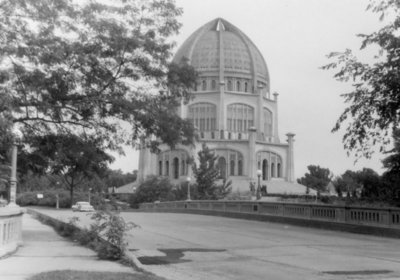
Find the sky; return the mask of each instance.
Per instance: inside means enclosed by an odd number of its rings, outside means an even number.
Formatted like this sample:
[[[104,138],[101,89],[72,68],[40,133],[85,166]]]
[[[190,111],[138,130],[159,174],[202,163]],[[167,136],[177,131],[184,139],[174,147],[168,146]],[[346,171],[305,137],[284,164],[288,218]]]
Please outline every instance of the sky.
[[[325,168],[329,168],[334,175],[339,175],[348,169],[359,170],[365,167],[374,169],[379,173],[383,172],[381,160],[384,156],[378,153],[370,159],[356,159],[353,155],[348,156],[342,145],[343,129],[336,133],[330,132],[346,105],[340,94],[351,91],[351,85],[336,81],[333,77],[334,71],[321,70],[320,67],[330,62],[326,55],[333,51],[343,51],[347,48],[358,51],[361,45],[361,39],[355,35],[362,33],[367,34],[377,31],[382,24],[378,15],[366,10],[369,1],[364,0],[240,0],[176,0],[177,6],[184,8],[180,21],[183,25],[179,35],[174,38],[178,47],[198,28],[217,17],[221,17],[230,22],[244,32],[255,44],[263,55],[268,67],[270,75],[271,91],[279,93],[278,110],[279,134],[281,142],[286,142],[286,132],[296,133],[294,150],[295,168],[295,177],[298,178],[306,174],[308,165],[318,165]],[[138,152],[127,147],[125,157],[114,155],[117,159],[110,167],[129,173],[138,168]]]

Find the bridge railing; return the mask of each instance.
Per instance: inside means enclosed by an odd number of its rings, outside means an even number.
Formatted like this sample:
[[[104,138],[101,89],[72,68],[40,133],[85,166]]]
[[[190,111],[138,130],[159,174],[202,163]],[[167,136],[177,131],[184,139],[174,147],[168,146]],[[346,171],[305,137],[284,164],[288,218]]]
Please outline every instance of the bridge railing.
[[[388,227],[400,229],[400,208],[384,208],[364,207],[348,206],[326,205],[314,204],[292,203],[268,202],[246,201],[176,201],[172,202],[144,203],[140,205],[140,209],[155,210],[180,210],[185,209],[199,211],[210,211],[236,213],[242,213],[260,215],[264,215],[322,221],[361,225],[367,225],[377,227]]]
[[[0,257],[8,254],[16,250],[21,243],[22,239],[22,218],[23,212],[18,208],[15,209],[6,207],[1,207],[0,210]]]

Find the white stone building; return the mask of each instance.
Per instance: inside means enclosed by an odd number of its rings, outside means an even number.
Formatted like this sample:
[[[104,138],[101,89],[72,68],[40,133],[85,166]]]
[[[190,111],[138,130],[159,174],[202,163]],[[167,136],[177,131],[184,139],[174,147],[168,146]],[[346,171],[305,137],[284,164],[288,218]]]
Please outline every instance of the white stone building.
[[[193,92],[194,98],[187,104],[182,104],[178,111],[182,118],[190,118],[198,130],[200,140],[195,147],[179,145],[172,151],[167,145],[160,145],[161,153],[153,154],[147,149],[140,149],[138,180],[139,184],[149,175],[168,176],[173,183],[183,182],[193,172],[186,162],[188,157],[193,156],[197,161],[197,153],[201,148],[203,142],[219,156],[218,163],[222,177],[233,181],[233,190],[248,190],[250,181],[257,181],[257,170],[262,170],[261,185],[268,185],[268,192],[291,193],[305,193],[305,187],[295,183],[294,173],[293,142],[294,134],[288,133],[286,142],[280,142],[278,131],[278,94],[270,92],[270,80],[267,65],[261,53],[251,40],[235,26],[223,19],[218,18],[197,29],[181,46],[174,57],[175,63],[186,57],[199,74],[197,86]]]

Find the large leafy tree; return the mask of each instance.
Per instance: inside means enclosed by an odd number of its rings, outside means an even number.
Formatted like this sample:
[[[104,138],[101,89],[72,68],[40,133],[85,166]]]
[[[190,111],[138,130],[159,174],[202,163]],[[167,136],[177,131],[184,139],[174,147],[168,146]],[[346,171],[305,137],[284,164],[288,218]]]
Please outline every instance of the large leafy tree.
[[[12,116],[12,122],[20,127],[25,136],[43,136],[49,134],[70,134],[78,136],[84,134],[101,139],[108,149],[119,149],[121,144],[130,144],[141,135],[155,135],[164,142],[171,145],[181,141],[192,142],[193,127],[175,113],[175,107],[180,98],[187,98],[189,89],[195,83],[195,71],[184,61],[178,65],[168,63],[173,45],[168,38],[177,33],[181,24],[175,19],[183,12],[177,8],[173,0],[123,0],[101,1],[45,0],[1,0],[0,8],[0,96],[10,100],[7,110]]]
[[[113,157],[104,152],[104,148],[99,140],[95,138],[83,135],[79,136],[71,135],[55,135],[53,134],[42,137],[38,137],[31,139],[30,150],[20,155],[21,163],[26,164],[19,167],[25,170],[33,169],[38,173],[58,175],[64,180],[64,184],[70,191],[72,204],[74,189],[83,183],[87,182],[88,179],[92,179],[106,174],[108,170],[107,165],[113,161]]]
[[[356,156],[364,156],[369,157],[377,145],[383,152],[391,139],[391,130],[399,128],[400,121],[400,38],[399,34],[400,26],[400,0],[383,0],[381,1],[371,1],[367,9],[380,14],[381,19],[388,18],[393,19],[379,30],[369,35],[363,34],[359,35],[362,39],[361,50],[365,50],[369,46],[376,46],[379,50],[374,63],[366,63],[358,59],[349,48],[343,52],[335,52],[328,55],[335,61],[323,67],[323,69],[339,69],[334,77],[340,81],[353,82],[353,91],[343,94],[347,107],[339,118],[332,131],[338,131],[342,126],[347,125],[343,138],[344,146],[349,152],[355,152]]]
[[[394,145],[393,150],[389,151],[390,155],[383,159],[383,166],[388,170],[382,175],[382,179],[384,188],[384,192],[387,197],[395,198],[395,199],[399,200],[400,196],[400,130],[396,128],[393,132],[393,139]]]
[[[318,191],[325,191],[327,186],[331,180],[332,179],[332,175],[329,169],[327,168],[323,168],[317,165],[309,165],[308,167],[307,165],[308,171],[304,176],[297,180],[298,182],[299,183],[304,185],[308,188],[314,189]]]

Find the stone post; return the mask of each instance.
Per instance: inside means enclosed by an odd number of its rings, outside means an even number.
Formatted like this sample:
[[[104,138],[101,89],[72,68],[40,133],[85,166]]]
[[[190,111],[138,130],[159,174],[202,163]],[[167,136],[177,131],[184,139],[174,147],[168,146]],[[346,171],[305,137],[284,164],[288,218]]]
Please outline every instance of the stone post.
[[[16,201],[17,177],[16,179],[17,161],[17,153],[18,147],[17,149],[17,144],[14,143],[12,149],[12,157],[11,168],[10,187],[9,202],[8,206],[10,207],[14,207],[17,206]]]

